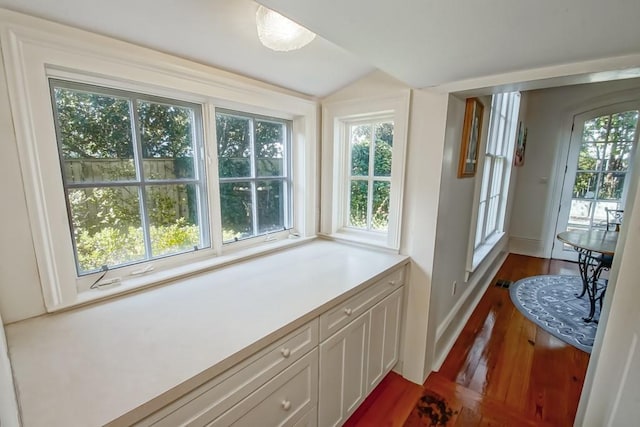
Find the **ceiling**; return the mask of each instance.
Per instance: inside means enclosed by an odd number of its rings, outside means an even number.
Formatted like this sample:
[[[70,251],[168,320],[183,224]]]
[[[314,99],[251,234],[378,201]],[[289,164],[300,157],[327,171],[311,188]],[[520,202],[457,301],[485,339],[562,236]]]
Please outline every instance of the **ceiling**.
[[[489,0],[481,1],[457,0],[257,0],[301,23],[321,36],[301,50],[283,53],[270,51],[259,43],[255,26],[256,3],[250,0],[55,0],[0,0],[0,6],[113,37],[241,74],[309,95],[323,97],[378,68],[413,87],[429,87],[477,77],[603,58],[640,53],[640,0],[569,0],[539,1]]]
[[[460,0],[257,0],[269,7],[282,13],[335,43],[367,60],[374,66],[414,87],[428,87],[465,79],[548,66],[630,54],[640,53],[640,0],[486,0],[482,1]]]
[[[274,52],[264,47],[258,40],[255,22],[255,15],[258,4],[250,0],[27,0],[0,0],[0,7],[28,14],[130,42],[247,76],[309,95],[321,97],[330,93],[373,71],[372,65],[319,36],[305,48],[291,52]]]

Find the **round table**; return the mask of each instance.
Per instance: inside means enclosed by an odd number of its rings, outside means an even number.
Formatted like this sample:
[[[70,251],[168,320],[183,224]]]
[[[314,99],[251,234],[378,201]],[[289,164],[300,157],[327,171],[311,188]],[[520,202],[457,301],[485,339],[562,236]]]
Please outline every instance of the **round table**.
[[[581,297],[587,294],[590,302],[590,311],[588,316],[583,319],[588,322],[594,321],[596,302],[600,301],[600,306],[606,290],[606,282],[600,282],[600,276],[603,270],[607,270],[610,268],[613,255],[614,255],[619,233],[615,231],[593,229],[589,230],[575,230],[562,232],[557,235],[557,239],[573,247],[578,253],[578,262],[583,283],[583,288],[582,293],[577,297]]]

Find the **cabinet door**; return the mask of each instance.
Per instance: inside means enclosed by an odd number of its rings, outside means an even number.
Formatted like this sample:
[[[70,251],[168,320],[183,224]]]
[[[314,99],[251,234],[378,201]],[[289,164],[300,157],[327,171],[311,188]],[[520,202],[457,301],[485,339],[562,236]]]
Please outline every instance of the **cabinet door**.
[[[319,409],[318,418],[320,427],[342,425],[366,397],[366,375],[369,328],[369,311],[336,333],[320,345]]]
[[[367,377],[367,393],[369,393],[384,377],[391,370],[398,360],[401,316],[402,295],[402,288],[400,288],[380,302],[371,309],[371,324],[369,336],[369,343]]]

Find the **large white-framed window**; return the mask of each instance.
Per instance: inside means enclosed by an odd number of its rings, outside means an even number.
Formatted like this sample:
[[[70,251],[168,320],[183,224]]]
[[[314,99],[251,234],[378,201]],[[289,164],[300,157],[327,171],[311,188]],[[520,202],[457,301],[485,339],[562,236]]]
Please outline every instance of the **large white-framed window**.
[[[290,229],[292,204],[290,155],[291,121],[223,109],[216,109],[216,125],[221,216],[223,242],[228,243]]]
[[[323,139],[322,212],[321,233],[336,239],[343,239],[395,249],[399,249],[402,198],[408,118],[409,92],[399,91],[398,96],[328,103],[323,106]]]
[[[5,15],[0,24],[3,59],[40,282],[48,312],[145,286],[166,283],[200,271],[296,243],[316,235],[316,167],[318,105],[315,101],[180,59],[97,35],[21,16],[15,22]],[[257,231],[224,245],[215,112],[230,110],[272,129],[270,141],[254,141],[254,146],[270,148],[270,159],[256,158],[252,164],[253,169],[287,163],[286,174],[267,176],[259,173],[249,179],[255,188],[257,205],[266,205],[272,223],[258,221]],[[91,127],[92,114],[99,114],[101,103],[116,109],[122,118],[118,124],[102,125],[100,131],[114,137],[105,150],[93,148],[82,155],[71,146]],[[116,234],[124,229],[134,231],[116,238],[120,246],[105,255],[88,261],[80,255],[82,226],[94,227],[90,237],[100,232]],[[164,238],[161,228],[173,228],[180,239]],[[83,132],[68,121],[83,120],[89,124]],[[85,203],[88,199],[112,198],[110,204]],[[133,242],[134,249],[123,255],[121,249]],[[177,149],[173,155],[167,155],[167,144]],[[287,202],[275,205],[269,201],[285,198]],[[160,122],[172,123],[170,133]]]
[[[520,92],[494,94],[492,100],[487,143],[482,162],[482,172],[480,186],[476,190],[477,208],[472,230],[472,261],[467,271],[473,271],[490,251],[504,234],[504,227],[516,132],[518,125],[520,98]]]
[[[204,172],[202,120],[202,107],[196,104],[103,87],[51,79],[50,85],[60,164],[77,270],[79,277],[107,270],[210,247],[206,177]]]

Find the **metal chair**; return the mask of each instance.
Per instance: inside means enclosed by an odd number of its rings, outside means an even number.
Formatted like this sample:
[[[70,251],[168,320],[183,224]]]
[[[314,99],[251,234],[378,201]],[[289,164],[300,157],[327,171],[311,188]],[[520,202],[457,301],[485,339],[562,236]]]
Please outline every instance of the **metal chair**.
[[[607,231],[615,231],[620,232],[620,226],[622,222],[624,214],[624,210],[618,209],[613,209],[605,208],[607,225]]]
[[[618,209],[613,209],[605,208],[606,214],[606,221],[607,231],[613,231],[620,232],[620,226],[622,222],[624,214],[624,210]],[[599,267],[602,269],[609,270],[612,266],[613,256],[604,254],[599,256]],[[606,290],[608,284],[608,280],[604,278],[603,283],[604,287],[600,295],[597,299],[602,311],[602,303]]]

